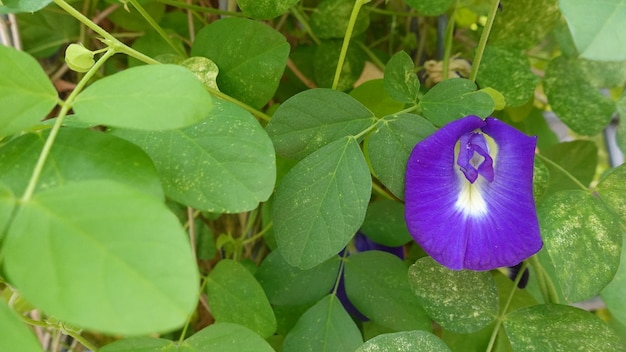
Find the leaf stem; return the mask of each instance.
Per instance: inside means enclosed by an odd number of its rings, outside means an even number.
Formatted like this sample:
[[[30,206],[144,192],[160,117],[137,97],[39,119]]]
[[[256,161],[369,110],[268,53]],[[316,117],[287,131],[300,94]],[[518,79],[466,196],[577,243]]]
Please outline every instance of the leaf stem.
[[[238,106],[246,110],[255,116],[267,122],[269,122],[271,118],[270,116],[244,103],[232,97],[227,95],[216,89],[208,87],[206,88],[211,94],[229,102],[233,103]]]
[[[21,202],[27,202],[32,196],[41,175],[42,171],[55,139],[62,124],[63,120],[72,106],[76,98],[88,82],[106,61],[116,53],[115,48],[109,48],[105,54],[94,64],[78,83],[72,92],[62,106],[58,116],[47,138],[41,153],[40,154],[28,184],[21,198]]]
[[[350,17],[344,38],[338,61],[332,85],[332,89],[336,90],[338,85],[341,73],[346,56],[353,30],[356,23],[357,17],[362,6],[371,0],[356,0]]]
[[[584,185],[576,178],[570,173],[562,167],[550,159],[538,153],[534,154],[544,162],[546,162],[569,178],[575,183],[583,190],[585,191],[589,191],[589,188]]]
[[[458,1],[455,1],[454,9],[453,9],[452,13],[448,19],[448,22],[446,26],[444,38],[444,54],[442,66],[442,80],[448,79],[449,73],[449,67],[450,59],[452,48],[454,32],[456,14],[458,6]]]
[[[474,59],[473,61],[472,68],[469,78],[472,82],[475,82],[477,76],[478,70],[491,30],[498,8],[499,2],[501,0],[491,0],[492,2],[491,7],[488,14],[487,21],[481,35]]]
[[[53,0],[55,4],[89,28],[102,37],[101,41],[111,48],[115,49],[115,52],[124,53],[148,64],[155,64],[159,62],[129,47],[117,39],[106,31],[63,0]]]
[[[315,35],[310,26],[307,19],[297,6],[294,6],[289,9],[292,14],[302,26],[305,31],[313,41],[318,46],[321,42],[321,40]]]
[[[495,343],[496,338],[498,334],[506,313],[508,310],[519,283],[524,273],[527,268],[528,264],[527,262],[523,262],[522,266],[516,276],[510,293],[500,313],[496,319],[496,323],[491,335],[486,351],[487,352],[491,352]]]
[[[536,254],[530,258],[530,263],[532,266],[537,277],[540,287],[542,295],[546,303],[557,303],[561,302],[557,293],[556,288],[554,284],[549,276],[541,264]]]
[[[158,33],[168,44],[171,47],[180,55],[185,58],[188,55],[183,50],[172,41],[172,39],[163,29],[141,5],[137,0],[128,0],[132,5],[139,13],[150,25],[154,29],[158,32]]]

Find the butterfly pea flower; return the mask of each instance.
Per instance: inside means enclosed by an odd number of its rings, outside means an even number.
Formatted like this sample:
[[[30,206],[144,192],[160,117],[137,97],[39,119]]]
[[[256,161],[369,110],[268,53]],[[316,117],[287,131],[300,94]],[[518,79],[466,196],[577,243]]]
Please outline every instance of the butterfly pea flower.
[[[482,119],[476,116],[468,116],[448,124],[416,145],[412,151],[407,163],[405,191],[405,218],[409,232],[426,253],[445,267],[455,270],[463,269],[481,271],[516,265],[541,250],[542,244],[533,196],[533,168],[536,138],[525,135],[514,128],[494,118]]]

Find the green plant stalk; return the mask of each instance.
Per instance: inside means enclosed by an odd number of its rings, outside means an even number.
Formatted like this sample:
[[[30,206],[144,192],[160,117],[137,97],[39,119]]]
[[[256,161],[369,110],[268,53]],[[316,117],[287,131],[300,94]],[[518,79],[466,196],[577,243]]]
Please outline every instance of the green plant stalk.
[[[74,8],[63,0],[53,0],[55,4],[89,28],[102,37],[101,41],[109,47],[114,49],[116,53],[123,53],[149,64],[157,64],[159,62],[129,47],[117,39]]]
[[[229,102],[233,103],[238,106],[246,110],[255,116],[267,122],[269,122],[271,118],[270,116],[260,111],[255,109],[248,105],[234,98],[223,93],[216,89],[208,87],[205,87],[211,94]]]
[[[132,5],[140,14],[150,25],[154,29],[158,32],[158,33],[177,53],[183,57],[186,57],[187,55],[184,51],[173,42],[172,39],[163,29],[152,17],[141,5],[137,0],[128,0]]]
[[[452,48],[454,31],[456,14],[457,10],[458,1],[455,3],[453,11],[448,20],[445,32],[444,41],[445,39],[444,48],[444,54],[442,66],[442,80],[448,79],[449,73],[449,65]]]
[[[536,254],[530,258],[530,264],[533,266],[534,270],[538,277],[542,294],[546,303],[560,303],[560,300],[556,291],[554,284],[549,276],[545,271],[538,258]]]
[[[190,324],[191,320],[193,316],[193,312],[192,314],[190,314],[181,332],[178,343],[179,346],[182,346],[183,342],[184,342],[186,333]],[[202,279],[202,283],[201,283],[199,291],[199,295],[203,295],[202,294],[205,290],[207,284],[208,278],[208,276],[204,276]],[[95,348],[91,350],[95,351]]]
[[[88,82],[106,61],[116,53],[116,49],[109,48],[105,54],[99,58],[97,62],[90,68],[78,83],[75,88],[62,105],[60,112],[47,138],[41,153],[40,154],[28,184],[21,198],[21,202],[26,202],[31,199],[42,172],[44,166],[56,137],[61,127],[63,120],[72,106],[76,98]]]
[[[226,15],[232,17],[248,17],[240,12],[231,12],[217,9],[213,8],[189,4],[181,1],[171,0],[156,0],[157,2],[173,6],[179,8],[192,10],[204,13],[209,13],[219,15]]]
[[[316,37],[309,24],[307,19],[306,18],[299,9],[298,6],[294,6],[289,9],[292,14],[298,21],[301,24],[305,31],[314,42],[318,45],[321,43],[320,39]]]
[[[548,158],[538,153],[537,152],[536,156],[544,162],[546,162],[569,178],[575,183],[584,191],[589,191],[589,188],[582,184],[582,183],[566,170],[556,163]]]
[[[517,274],[515,279],[510,293],[501,312],[497,317],[495,326],[493,330],[487,347],[486,352],[491,352],[495,343],[496,338],[498,334],[504,318],[509,307],[518,285],[528,265],[528,262],[523,262],[522,266]]]
[[[499,0],[492,0],[491,8],[490,8],[485,26],[481,35],[475,56],[473,61],[472,68],[469,78],[472,82],[475,82],[477,76],[478,70],[490,33],[498,8]]]
[[[348,47],[350,42],[359,11],[362,6],[371,0],[356,0],[348,23],[347,29],[345,34],[336,69],[332,85],[332,89],[337,89],[338,84],[341,73],[347,52]]]

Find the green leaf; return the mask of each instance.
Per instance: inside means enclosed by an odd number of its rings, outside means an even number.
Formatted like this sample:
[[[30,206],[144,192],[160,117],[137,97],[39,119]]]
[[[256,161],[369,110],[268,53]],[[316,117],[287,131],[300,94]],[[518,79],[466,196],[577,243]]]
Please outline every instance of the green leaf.
[[[376,116],[384,116],[396,113],[404,108],[405,104],[397,101],[391,98],[384,88],[384,84],[383,79],[371,79],[360,84],[352,90],[350,91],[349,95],[356,99],[368,109]]]
[[[251,330],[241,325],[229,323],[215,323],[201,330],[186,340],[181,347],[180,352],[211,352],[215,351],[224,352],[274,352],[274,349],[262,338]]]
[[[176,36],[172,36],[171,40],[179,47],[180,51],[178,51],[174,48],[157,32],[149,29],[146,34],[141,36],[136,40],[133,43],[131,47],[145,55],[156,59],[163,63],[179,64],[184,58],[180,57],[180,53],[185,51],[182,41]],[[130,56],[128,58],[128,66],[131,67],[146,65],[146,63]],[[163,58],[170,58],[170,61],[163,60]],[[114,13],[126,12],[124,11],[115,11]],[[143,24],[148,24],[142,18]],[[171,60],[175,58],[180,61]],[[159,4],[155,2],[151,2],[154,4]]]
[[[68,323],[85,328],[112,334],[135,335],[172,330],[182,325],[196,306],[199,287],[197,269],[185,234],[177,219],[164,205],[152,196],[111,181],[98,180],[72,183],[35,194],[33,198],[22,203],[9,229],[4,245],[4,268],[10,283],[16,287],[25,299],[46,313]]]
[[[472,81],[462,78],[454,78],[440,82],[428,91],[423,97],[420,103],[423,115],[437,126],[442,126],[451,121],[470,115],[476,115],[480,117],[486,117],[492,113],[495,106],[494,102],[490,95],[484,92],[476,91],[476,86]]]
[[[361,227],[361,232],[363,233],[374,242],[390,247],[402,246],[412,239],[407,229],[404,219],[404,205],[396,201],[386,199],[382,199],[369,204],[364,222]]]
[[[286,12],[300,0],[238,0],[237,3],[245,15],[257,19],[272,19],[281,15]]]
[[[477,83],[482,87],[490,87],[496,90],[503,94],[507,105],[514,107],[522,105],[529,101],[533,96],[535,88],[538,82],[538,78],[530,69],[530,63],[527,56],[516,50],[509,50],[493,46],[488,46],[485,50],[479,69],[477,79]]]
[[[422,117],[414,114],[403,113],[387,116],[378,122],[378,128],[372,132],[366,145],[366,149],[375,175],[396,197],[403,199],[404,195],[404,189],[406,165],[407,161],[412,150],[416,144],[431,134],[435,132],[434,126]]]
[[[79,40],[80,22],[62,10],[56,4],[49,4],[48,6],[34,13],[21,13],[16,16],[19,24],[19,33],[24,51],[38,58],[47,58],[59,52],[64,45],[71,42],[75,42]]]
[[[10,309],[2,299],[0,299],[0,351],[14,351],[17,346],[19,346],[19,352],[41,352],[42,349],[34,335],[27,327],[15,312]]]
[[[276,190],[273,207],[274,228],[278,249],[286,261],[290,264],[306,270],[312,268],[337,254],[350,240],[362,224],[371,194],[371,179],[367,165],[356,139],[348,137],[340,139],[323,147],[298,163],[285,177]]]
[[[38,62],[28,54],[0,44],[0,106],[2,106],[2,113],[0,117],[0,137],[8,136],[39,123],[50,111],[56,104],[58,99],[56,90]]]
[[[544,81],[544,87],[551,107],[558,117],[562,121],[575,132],[584,135],[594,135],[598,133],[609,123],[615,108],[614,102],[594,88],[586,78],[577,60],[561,56],[551,61],[546,70]]]
[[[150,23],[145,19],[143,15],[138,12],[135,7],[130,4],[127,4],[128,10],[124,9],[123,11],[114,11],[106,17],[115,24],[129,31],[139,31],[156,33]],[[157,24],[163,17],[165,13],[165,4],[157,1],[149,0],[139,0],[137,1]],[[115,0],[107,0],[106,2],[113,4]]]
[[[505,329],[514,350],[522,352],[529,351],[610,351],[622,351],[626,349],[619,337],[598,317],[588,312],[575,307],[553,304],[537,305],[521,309],[507,315],[504,324]]]
[[[394,352],[401,351],[424,352],[444,352],[451,351],[445,343],[435,335],[426,331],[421,331],[411,331],[383,334],[375,337],[368,341],[357,349],[356,352]]]
[[[260,284],[244,266],[233,260],[222,259],[213,269],[207,279],[207,295],[212,314],[217,322],[238,323],[250,329],[265,338],[271,336],[276,330],[276,319],[269,302]]]
[[[616,273],[613,279],[604,289],[601,293],[602,300],[606,305],[612,317],[623,325],[626,325],[626,300],[623,299],[626,295],[626,260],[623,259],[626,258],[626,246],[623,241],[622,246],[622,251],[620,264]],[[622,239],[626,241],[626,236]]]
[[[198,122],[207,117],[212,109],[211,97],[202,84],[192,72],[180,66],[168,64],[140,66],[128,69],[98,80],[78,95],[74,105],[74,109],[79,120],[86,122],[118,127],[146,130],[161,130],[185,127]]]
[[[98,352],[155,352],[153,351],[165,352],[176,351],[176,346],[174,342],[166,339],[146,337],[133,337],[131,338],[122,339],[106,345],[99,349]]]
[[[604,204],[612,210],[614,214],[620,217],[622,222],[626,223],[626,199],[624,196],[626,193],[626,185],[624,181],[626,178],[626,164],[622,164],[610,171],[597,185],[596,190]]]
[[[15,13],[28,12],[32,13],[40,10],[53,1],[51,0],[3,0],[0,4],[0,14]]]
[[[221,91],[255,108],[261,108],[271,99],[277,88],[287,62],[289,51],[289,45],[283,35],[265,24],[247,19],[232,17],[228,17],[214,22],[200,30],[197,35],[191,50],[191,56],[203,56],[212,60],[219,68],[220,73],[216,79]]]
[[[611,281],[619,266],[623,231],[618,221],[604,205],[602,201],[584,191],[571,190],[558,192],[543,200],[538,209],[538,214],[542,236],[546,247],[554,265],[557,277],[564,296],[570,302],[577,302],[587,299],[596,295]]]
[[[89,180],[106,179],[122,183],[141,191],[153,195],[158,199],[163,199],[164,195],[156,170],[148,155],[135,145],[127,141],[108,134],[85,129],[69,128],[62,128],[55,139],[55,143],[41,172],[40,178],[35,191],[37,192],[73,182]],[[22,194],[26,188],[49,133],[45,131],[39,134],[32,133],[23,135],[13,140],[0,148],[0,180],[10,187],[15,194]]]
[[[11,189],[4,184],[0,182],[0,244],[2,241],[6,228],[9,224],[11,220],[15,206],[16,199]]]
[[[431,257],[425,257],[416,261],[408,270],[409,284],[424,309],[431,318],[445,329],[459,333],[468,333],[480,330],[493,321],[498,311],[498,294],[493,277],[490,272],[460,271],[452,271],[438,264]],[[441,299],[441,292],[446,292],[446,299]]]
[[[307,270],[302,270],[296,267],[289,265],[282,257],[278,251],[272,251],[264,260],[255,275],[261,285],[265,291],[270,302],[275,305],[300,305],[311,304],[319,300],[328,294],[332,289],[336,281],[339,267],[340,258],[336,256],[319,265]]]
[[[332,87],[340,54],[342,50],[342,40],[327,40],[320,43],[317,47],[313,59],[314,73],[314,77],[318,87],[328,88]],[[362,75],[367,57],[358,44],[354,42],[348,47],[336,89],[340,91],[345,91],[353,88],[355,83]]]
[[[555,163],[586,186],[590,184],[593,179],[598,161],[598,151],[594,142],[581,140],[561,143],[541,150],[541,154]],[[579,190],[581,187],[563,172],[549,162],[543,163],[548,169],[550,177],[548,187],[543,197],[561,190]]]
[[[284,341],[281,351],[286,352],[297,352],[306,351],[327,352],[331,351],[344,352],[352,352],[363,343],[360,331],[335,295],[328,295],[304,313],[293,328],[287,335]]]
[[[346,33],[355,2],[351,0],[322,0],[317,6],[310,18],[310,25],[312,30],[318,38],[324,39],[337,38],[343,38]],[[369,25],[369,11],[360,10],[358,14],[354,26],[352,35],[353,37],[365,32]]]
[[[431,330],[431,321],[411,291],[407,278],[407,267],[401,259],[387,252],[373,250],[352,255],[346,260],[344,277],[346,293],[351,303],[364,315],[376,323],[395,331],[422,330]]]
[[[536,204],[540,203],[539,202],[545,194],[546,190],[547,190],[550,178],[550,174],[549,170],[541,160],[537,158],[534,160],[533,175],[533,196]]]
[[[278,154],[288,158],[301,159],[328,144],[346,136],[355,135],[364,130],[372,124],[374,120],[373,114],[359,102],[347,94],[329,89],[320,88],[307,90],[294,96],[282,104],[274,114],[266,129],[272,140]]]
[[[615,34],[623,32],[623,25],[626,21],[626,0],[608,0],[600,2],[590,2],[582,0],[560,0],[559,4],[562,14],[566,18],[576,46],[582,57],[593,60],[610,61],[626,60],[626,37]]]
[[[489,38],[490,44],[513,49],[523,50],[533,47],[543,40],[560,18],[559,5],[558,0],[546,0],[538,2],[534,0],[500,0],[501,9],[495,17],[494,23]]]
[[[179,202],[194,208],[220,213],[224,212],[235,213],[255,209],[259,202],[267,200],[273,190],[276,174],[274,150],[270,139],[254,118],[246,111],[231,103],[216,100],[213,112],[200,123],[183,129],[164,131],[154,131],[114,130],[113,134],[129,140],[144,149],[152,159],[157,169],[167,196]]]
[[[415,69],[412,58],[404,51],[400,51],[393,55],[386,65],[384,75],[384,87],[388,94],[394,99],[400,102],[411,103],[416,101],[419,90],[420,84],[416,74],[414,71]]]
[[[436,16],[441,15],[449,9],[454,2],[454,0],[407,0],[406,3],[420,14],[424,16]]]
[[[182,61],[181,65],[192,71],[205,86],[211,88],[218,90],[217,82],[216,80],[219,73],[219,70],[216,64],[212,61],[204,57],[191,57]]]
[[[622,86],[626,81],[626,61],[598,61],[579,59],[578,62],[580,68],[589,82],[596,88],[609,88]]]

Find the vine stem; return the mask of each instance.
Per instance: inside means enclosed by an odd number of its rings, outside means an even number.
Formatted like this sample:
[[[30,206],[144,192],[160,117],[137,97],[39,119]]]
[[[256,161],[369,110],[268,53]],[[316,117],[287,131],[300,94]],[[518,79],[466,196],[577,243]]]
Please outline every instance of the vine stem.
[[[457,10],[458,6],[458,1],[456,1],[454,7],[453,11],[449,18],[446,26],[444,39],[445,41],[443,62],[442,65],[442,80],[448,79],[449,73],[449,66],[453,40],[455,23]]]
[[[62,124],[63,120],[72,106],[76,98],[88,82],[106,61],[116,53],[115,48],[109,48],[88,71],[78,83],[67,99],[62,105],[58,116],[47,138],[41,153],[40,154],[26,189],[21,199],[22,202],[27,202],[32,196],[41,175],[42,171],[55,139]]]
[[[546,162],[569,178],[581,188],[582,190],[587,191],[590,189],[584,185],[570,173],[562,167],[550,159],[538,153],[537,152],[536,156],[544,162]]]
[[[154,29],[158,32],[161,37],[167,42],[169,46],[173,48],[177,53],[183,57],[186,57],[187,55],[184,51],[173,42],[171,38],[163,29],[141,5],[137,0],[129,0],[132,5],[139,13],[150,25]]]
[[[499,2],[501,0],[492,0],[491,8],[490,8],[485,26],[481,35],[477,49],[476,54],[473,61],[472,68],[469,78],[472,82],[475,82],[477,76],[478,70],[491,30],[498,8]]]
[[[347,52],[350,41],[360,8],[371,0],[356,0],[350,17],[344,38],[338,61],[332,85],[332,89],[337,89],[338,84],[341,73]]]
[[[149,64],[157,64],[159,62],[129,47],[117,39],[73,7],[63,0],[53,0],[55,4],[89,28],[102,37],[101,41],[109,47],[114,49],[116,53],[123,53]]]
[[[526,269],[527,269],[528,263],[524,262],[521,267],[515,278],[512,289],[502,310],[500,315],[496,318],[496,324],[492,333],[487,347],[486,352],[491,352],[495,343],[495,341],[503,321],[505,315],[509,307],[515,293],[518,285]]]

